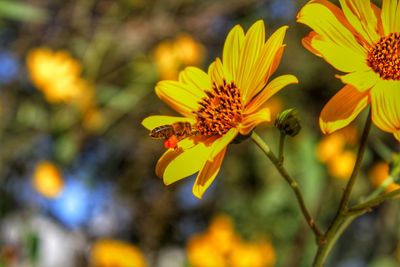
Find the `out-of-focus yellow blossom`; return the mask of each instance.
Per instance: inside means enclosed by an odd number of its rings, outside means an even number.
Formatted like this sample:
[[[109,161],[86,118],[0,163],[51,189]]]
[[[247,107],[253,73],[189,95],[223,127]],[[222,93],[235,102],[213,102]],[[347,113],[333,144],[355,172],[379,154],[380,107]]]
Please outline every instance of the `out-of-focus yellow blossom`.
[[[44,196],[50,198],[54,198],[58,196],[62,192],[64,185],[64,181],[62,176],[59,170],[53,163],[46,161],[42,161],[36,165],[36,167],[34,171],[32,183],[35,190]]]
[[[378,187],[389,177],[389,165],[387,162],[381,161],[374,164],[369,171],[369,177],[371,182],[373,186]],[[386,192],[390,192],[392,191],[400,188],[400,185],[399,185],[395,183],[392,183],[387,186],[386,191]]]
[[[345,142],[344,138],[340,135],[336,134],[332,134],[332,135],[327,136],[322,139],[317,146],[317,151],[316,149],[317,157],[320,161],[325,163],[340,154],[343,149]]]
[[[357,143],[357,130],[354,126],[349,126],[323,138],[318,145],[316,151],[317,158],[322,162],[326,164],[329,174],[336,178],[341,179],[348,179],[352,172],[356,159],[356,155],[352,148],[353,145]]]
[[[230,267],[264,267],[273,266],[275,259],[275,253],[273,248],[270,243],[262,242],[257,244],[249,243],[245,243],[243,242],[234,247],[234,248],[230,255],[230,263],[231,263]]]
[[[120,241],[115,240],[103,239],[104,240],[99,240],[94,243],[91,249],[90,261],[91,267],[144,267],[148,266],[144,256],[140,249],[133,245]]]
[[[232,221],[228,216],[220,215],[214,219],[208,230],[208,236],[211,242],[219,245],[217,249],[221,254],[225,254],[233,248],[238,241],[238,237],[235,235],[234,228]]]
[[[54,51],[48,48],[36,48],[28,52],[26,65],[32,81],[37,88],[43,92],[48,102],[53,103],[69,102],[74,101],[81,107],[85,104],[80,103],[82,99],[89,99],[88,95],[92,95],[92,87],[84,80],[80,77],[81,73],[81,64],[66,51],[62,50],[58,51]],[[90,97],[90,101],[92,101],[92,97]]]
[[[328,172],[334,177],[340,179],[348,179],[350,176],[354,167],[356,160],[356,154],[352,151],[348,150],[344,150],[339,154],[335,155],[328,163]]]
[[[186,34],[182,34],[174,40],[167,40],[162,42],[155,48],[154,55],[156,65],[161,79],[175,79],[178,77],[178,73],[185,67],[190,65],[197,66],[201,65],[204,59],[205,50],[201,43],[197,42],[190,36]]]
[[[191,267],[228,267],[226,261],[225,254],[220,253],[220,251],[216,248],[217,246],[212,243],[208,235],[201,234],[200,235],[196,235],[192,237],[192,238],[188,243],[187,247],[187,251],[188,259],[191,264]]]
[[[265,241],[261,241],[256,243],[243,242],[240,237],[236,234],[233,228],[233,224],[230,218],[226,216],[218,216],[213,220],[208,229],[208,230],[203,233],[193,236],[191,240],[189,240],[187,247],[187,253],[189,261],[192,267],[245,267],[249,266],[254,267],[269,267],[274,265],[275,261],[275,252],[271,244]]]

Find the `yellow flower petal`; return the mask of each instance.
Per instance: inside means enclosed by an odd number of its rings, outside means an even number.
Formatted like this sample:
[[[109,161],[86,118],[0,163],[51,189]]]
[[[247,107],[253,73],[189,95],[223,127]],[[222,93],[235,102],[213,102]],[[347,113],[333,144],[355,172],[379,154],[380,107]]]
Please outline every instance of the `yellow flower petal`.
[[[203,91],[211,89],[212,85],[212,83],[209,75],[200,69],[195,67],[187,67],[186,69],[179,74],[179,81],[186,85],[187,90],[192,91],[190,92],[195,93],[198,98],[201,98],[206,96],[205,92]]]
[[[322,57],[322,56],[319,51],[318,51],[311,45],[312,41],[314,38],[318,38],[320,39],[323,37],[319,35],[316,32],[312,31],[307,35],[307,36],[302,39],[302,43],[305,48],[317,56]]]
[[[400,130],[394,133],[394,137],[400,142]]]
[[[363,48],[359,44],[351,31],[350,32],[351,27],[346,20],[342,11],[338,7],[326,0],[314,0],[316,1],[311,1],[302,8],[297,17],[297,21],[307,25],[313,29],[317,33],[322,36],[325,40],[330,41],[338,45],[350,48],[356,53],[363,53]]]
[[[396,0],[383,0],[382,3],[382,10],[381,15],[382,23],[384,30],[384,35],[388,35],[393,32],[399,32],[400,30],[400,3]]]
[[[321,129],[323,133],[327,134],[331,133],[348,125],[367,105],[369,101],[368,96],[368,92],[361,92],[349,85],[346,85],[335,95],[330,99],[321,112],[319,121]]]
[[[232,128],[225,134],[221,137],[215,140],[212,145],[213,147],[213,149],[209,157],[209,158],[213,158],[218,154],[226,147],[227,147],[237,135],[238,134],[238,130],[236,128]]]
[[[193,125],[195,123],[195,119],[186,117],[164,116],[166,115],[153,115],[155,116],[150,116],[146,118],[142,121],[142,125],[147,129],[149,130],[153,130],[155,128],[163,125],[167,125],[172,124],[178,122],[189,122]]]
[[[380,37],[377,32],[378,27],[377,24],[377,18],[372,8],[369,0],[340,0],[343,12],[348,20],[352,26],[364,39],[367,43],[371,44],[378,40]]]
[[[218,85],[222,85],[224,80],[229,83],[233,80],[232,77],[232,76],[224,66],[219,58],[217,58],[209,67],[209,68],[208,72],[213,82],[214,82]]]
[[[218,173],[225,155],[226,149],[226,148],[221,151],[211,160],[206,161],[206,162],[199,173],[194,184],[192,191],[195,196],[200,199],[201,199],[204,193],[214,180],[216,177]]]
[[[250,114],[255,112],[270,98],[286,86],[290,84],[297,84],[298,82],[297,78],[295,76],[291,75],[283,75],[276,78],[269,83],[264,90],[263,90],[249,103],[244,112],[244,114]]]
[[[337,69],[343,72],[353,72],[359,70],[367,69],[368,67],[366,63],[367,51],[363,51],[363,53],[357,53],[353,50],[348,47],[344,46],[338,45],[330,41],[323,40],[323,39],[314,37],[311,41],[311,47],[318,51],[318,55],[322,56],[327,62]]]
[[[188,86],[180,82],[165,80],[167,81],[162,81],[158,83],[155,90],[157,95],[161,99],[166,103],[172,108],[183,115],[189,117],[194,117],[193,111],[198,109],[199,105],[198,103],[201,99],[198,94],[197,94],[192,91],[188,90]]]
[[[207,143],[206,140],[205,141],[203,137],[196,137],[192,138],[186,138],[180,141],[178,144],[176,149],[168,149],[160,158],[157,163],[156,168],[156,175],[161,178],[163,177],[163,172],[164,174],[165,170],[172,160],[173,160],[183,153],[186,150],[188,150],[193,147],[200,142],[204,142]]]
[[[256,112],[245,116],[242,122],[239,126],[239,132],[243,135],[247,135],[258,125],[265,122],[270,122],[271,120],[271,112],[269,108],[262,108]]]
[[[339,77],[343,83],[351,85],[358,89],[359,91],[363,91],[371,89],[376,83],[380,81],[380,79],[379,75],[370,69],[364,69],[366,70],[361,70],[337,77]]]
[[[244,32],[241,26],[240,25],[236,25],[229,33],[226,39],[223,50],[223,65],[227,68],[228,72],[232,74],[233,79],[236,80],[237,68],[238,70],[240,51],[241,51],[244,39]]]
[[[264,23],[261,19],[251,26],[245,36],[240,56],[238,68],[236,70],[236,81],[238,86],[243,92],[242,98],[245,104],[251,88],[251,78],[254,74],[255,69],[256,70],[259,57],[264,45],[265,39],[265,28]]]
[[[283,26],[273,33],[267,41],[263,47],[259,57],[255,65],[249,75],[245,77],[248,81],[248,90],[244,92],[243,101],[245,105],[264,87],[268,80],[270,76],[276,69],[280,62],[284,47],[283,42],[288,26]]]
[[[372,119],[375,125],[384,131],[396,133],[400,130],[400,82],[392,80],[385,80],[377,84],[371,91],[371,103]]]
[[[209,159],[209,156],[212,151],[213,147],[212,145],[207,145],[203,142],[199,142],[198,144],[189,149],[185,150],[181,153],[172,159],[166,167],[163,174],[163,179],[165,184],[168,185],[173,183],[181,179],[189,176],[199,171],[207,160]]]

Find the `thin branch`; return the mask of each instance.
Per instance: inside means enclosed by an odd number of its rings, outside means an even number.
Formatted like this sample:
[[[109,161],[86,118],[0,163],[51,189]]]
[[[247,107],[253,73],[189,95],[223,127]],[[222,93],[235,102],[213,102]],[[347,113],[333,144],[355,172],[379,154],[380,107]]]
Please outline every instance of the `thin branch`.
[[[307,208],[301,191],[299,187],[297,182],[291,177],[275,155],[271,150],[267,144],[260,138],[260,136],[253,131],[251,137],[254,142],[264,153],[271,161],[274,165],[278,171],[285,180],[287,182],[294,192],[300,207],[303,215],[307,223],[314,233],[318,242],[323,236],[321,231],[316,224],[313,218]]]
[[[363,132],[361,137],[359,149],[358,150],[356,162],[349,180],[344,191],[339,207],[336,214],[324,236],[324,242],[319,243],[319,247],[313,263],[313,267],[322,267],[330,251],[333,247],[336,241],[341,234],[347,227],[356,217],[352,216],[347,216],[348,208],[348,204],[353,187],[360,169],[364,153],[367,145],[367,141],[371,126],[371,111],[369,111],[368,117],[365,124]]]

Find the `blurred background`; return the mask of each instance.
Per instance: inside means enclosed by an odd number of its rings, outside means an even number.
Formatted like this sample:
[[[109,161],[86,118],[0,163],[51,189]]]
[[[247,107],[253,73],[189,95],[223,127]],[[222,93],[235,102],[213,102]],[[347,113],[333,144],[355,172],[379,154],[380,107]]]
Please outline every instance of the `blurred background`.
[[[0,0],[0,266],[75,267],[95,266],[104,267],[233,267],[310,266],[316,248],[312,234],[305,224],[292,192],[267,159],[250,140],[231,146],[217,179],[200,201],[191,194],[194,176],[167,187],[154,173],[156,163],[164,150],[162,142],[149,138],[147,130],[139,124],[148,115],[175,113],[155,96],[154,86],[158,80],[174,79],[185,66],[193,65],[206,69],[215,57],[221,54],[224,40],[230,29],[239,23],[246,29],[259,18],[265,20],[268,36],[282,25],[290,25],[285,40],[287,46],[280,66],[275,75],[294,74],[299,78],[299,85],[287,87],[269,102],[273,115],[292,106],[298,110],[303,129],[299,135],[287,141],[285,160],[286,167],[299,182],[307,203],[324,230],[335,212],[342,190],[353,167],[360,129],[367,114],[363,112],[354,124],[331,136],[323,137],[318,126],[318,116],[325,103],[343,85],[333,76],[338,72],[302,47],[300,41],[310,29],[295,22],[295,15],[306,1],[284,0],[201,0],[28,0],[24,1]],[[400,267],[400,215],[398,202],[388,202],[354,222],[337,244],[327,266],[344,267]],[[354,201],[369,194],[390,175],[394,180],[400,176],[394,165],[400,147],[393,137],[373,127],[361,174],[354,190]],[[277,151],[279,133],[271,124],[256,130]],[[391,184],[387,190],[397,188],[398,184]]]

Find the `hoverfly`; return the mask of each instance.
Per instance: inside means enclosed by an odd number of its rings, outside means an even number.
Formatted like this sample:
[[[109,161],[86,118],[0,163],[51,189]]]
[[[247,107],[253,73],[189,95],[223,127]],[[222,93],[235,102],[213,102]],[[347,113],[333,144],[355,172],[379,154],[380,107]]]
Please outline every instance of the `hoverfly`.
[[[167,148],[176,148],[179,141],[187,137],[196,135],[199,132],[188,122],[175,122],[175,123],[163,125],[155,128],[151,130],[149,136],[156,139],[164,139],[164,146]]]

